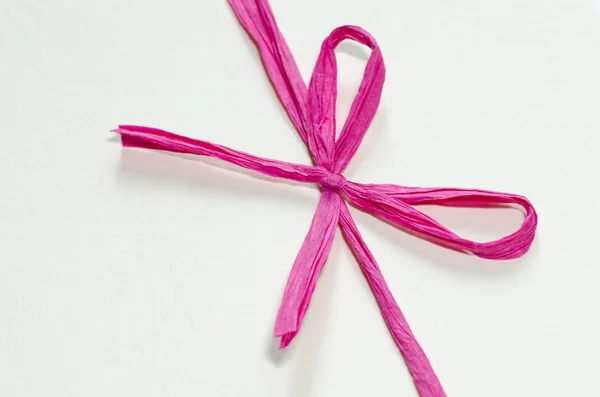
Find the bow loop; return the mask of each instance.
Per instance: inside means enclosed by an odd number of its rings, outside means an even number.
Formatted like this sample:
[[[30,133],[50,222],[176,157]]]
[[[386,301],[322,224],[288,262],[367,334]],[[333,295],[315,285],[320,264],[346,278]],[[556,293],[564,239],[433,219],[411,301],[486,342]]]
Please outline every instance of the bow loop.
[[[347,197],[356,206],[365,211],[384,218],[393,224],[435,243],[453,249],[474,254],[485,259],[513,259],[522,256],[530,247],[534,239],[537,222],[537,213],[529,200],[522,196],[504,193],[471,189],[445,188],[424,188],[400,186],[389,184],[363,184],[348,182],[345,191]],[[413,206],[420,204],[438,205],[452,207],[493,207],[515,205],[521,206],[525,213],[525,218],[520,228],[513,233],[497,240],[485,242],[479,242],[466,239],[459,236]]]
[[[318,59],[315,65],[308,89],[308,101],[309,115],[312,127],[307,139],[308,145],[318,164],[335,173],[340,173],[346,167],[359,145],[377,109],[382,91],[385,77],[385,69],[381,53],[374,38],[366,31],[360,27],[347,25],[339,27],[333,30],[329,36],[323,41]],[[338,140],[336,141],[337,64],[335,53],[335,48],[346,39],[352,40],[371,48],[372,52],[365,68],[362,81]]]

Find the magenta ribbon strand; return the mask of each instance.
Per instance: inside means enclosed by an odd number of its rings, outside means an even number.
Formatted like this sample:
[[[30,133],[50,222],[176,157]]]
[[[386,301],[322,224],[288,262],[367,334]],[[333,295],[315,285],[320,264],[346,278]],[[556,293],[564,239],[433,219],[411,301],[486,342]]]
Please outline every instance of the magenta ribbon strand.
[[[523,196],[489,191],[448,188],[424,188],[400,186],[389,184],[361,184],[346,180],[342,173],[355,153],[378,107],[385,78],[385,67],[381,52],[374,38],[362,28],[355,26],[343,26],[335,29],[324,41],[307,89],[290,51],[277,25],[267,0],[228,0],[239,20],[256,44],[273,85],[292,122],[312,155],[315,165],[304,165],[263,158],[208,142],[189,138],[153,128],[122,124],[114,132],[121,134],[123,147],[134,147],[214,157],[269,176],[319,185],[323,191],[310,228],[294,263],[286,285],[275,325],[275,335],[281,338],[281,348],[286,347],[298,332],[307,309],[319,274],[329,254],[336,228],[340,227],[368,282],[391,334],[406,363],[420,397],[441,397],[446,395],[428,359],[416,339],[385,281],[375,259],[363,240],[349,211],[346,200],[356,207],[388,221],[406,231],[443,246],[488,259],[510,259],[522,256],[532,244],[537,224],[537,215],[531,203]],[[515,232],[496,241],[478,242],[464,239],[412,206],[419,204],[429,204],[460,207],[516,204],[524,208],[526,214],[522,226]],[[371,51],[357,95],[353,102],[347,119],[337,140],[335,109],[337,93],[337,66],[334,50],[339,43],[348,38],[369,47]]]

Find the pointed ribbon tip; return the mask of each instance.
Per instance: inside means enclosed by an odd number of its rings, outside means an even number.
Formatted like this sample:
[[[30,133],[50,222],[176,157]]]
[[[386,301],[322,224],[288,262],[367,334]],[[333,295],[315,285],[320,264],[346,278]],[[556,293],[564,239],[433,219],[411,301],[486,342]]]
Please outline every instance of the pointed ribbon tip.
[[[346,180],[342,173],[357,150],[378,108],[385,78],[385,67],[381,52],[374,38],[362,28],[355,26],[343,26],[336,29],[324,40],[308,88],[302,78],[290,50],[277,26],[267,0],[228,0],[240,22],[254,41],[262,58],[267,73],[290,119],[312,155],[315,165],[305,165],[264,158],[205,141],[193,139],[154,128],[124,125],[112,131],[121,134],[123,146],[135,147],[214,157],[269,176],[318,185],[322,188],[321,198],[307,234],[294,263],[284,290],[282,301],[275,323],[275,335],[281,337],[281,348],[286,347],[298,333],[307,310],[320,272],[328,257],[336,230],[339,226],[371,289],[394,341],[402,354],[420,397],[446,397],[445,393],[432,367],[385,282],[378,265],[359,232],[349,212],[346,200],[358,208],[385,219],[398,227],[442,246],[490,259],[511,259],[523,255],[532,244],[537,224],[537,214],[528,199],[518,195],[488,191],[450,188],[420,188],[386,184],[360,184]],[[461,207],[503,205],[519,205],[525,209],[525,219],[519,230],[498,240],[487,242],[477,242],[462,238],[413,206],[420,204]],[[353,40],[371,49],[360,86],[339,136],[336,140],[337,63],[334,50],[342,40]]]

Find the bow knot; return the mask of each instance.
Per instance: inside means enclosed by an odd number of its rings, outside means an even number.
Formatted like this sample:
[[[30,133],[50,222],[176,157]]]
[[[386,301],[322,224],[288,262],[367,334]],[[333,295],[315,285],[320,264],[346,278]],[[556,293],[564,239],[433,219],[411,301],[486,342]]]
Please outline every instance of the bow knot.
[[[345,185],[347,181],[345,177],[338,173],[327,172],[327,174],[317,182],[321,187],[326,188],[337,190],[342,190]]]

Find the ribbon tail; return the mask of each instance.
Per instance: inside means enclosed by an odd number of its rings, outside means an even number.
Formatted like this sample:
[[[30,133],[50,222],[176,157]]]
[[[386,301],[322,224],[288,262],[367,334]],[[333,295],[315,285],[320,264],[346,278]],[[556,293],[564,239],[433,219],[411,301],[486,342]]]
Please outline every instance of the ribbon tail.
[[[345,238],[350,246],[373,293],[389,330],[406,363],[420,397],[447,397],[427,357],[412,332],[401,310],[390,291],[375,259],[365,243],[352,218],[346,204],[342,203],[340,211],[340,225]]]
[[[308,123],[307,87],[302,77],[292,54],[283,36],[278,27],[269,4],[267,0],[228,0],[238,19],[256,45],[264,64],[266,70],[275,90],[288,114],[290,119],[296,128],[303,141],[307,142],[307,136],[310,129]]]
[[[330,174],[325,168],[287,162],[255,156],[244,152],[209,142],[190,138],[159,129],[147,127],[130,125],[121,125],[116,129],[112,131],[121,135],[122,143],[124,147],[140,148],[194,155],[213,157],[268,176],[301,182],[318,183]]]
[[[316,284],[317,278],[329,254],[339,219],[339,212],[342,200],[338,191],[324,188],[323,192],[309,231],[297,256],[289,276],[284,292],[281,305],[275,323],[275,336],[281,337],[280,348],[285,348],[292,340],[299,330],[304,316],[308,308]]]

